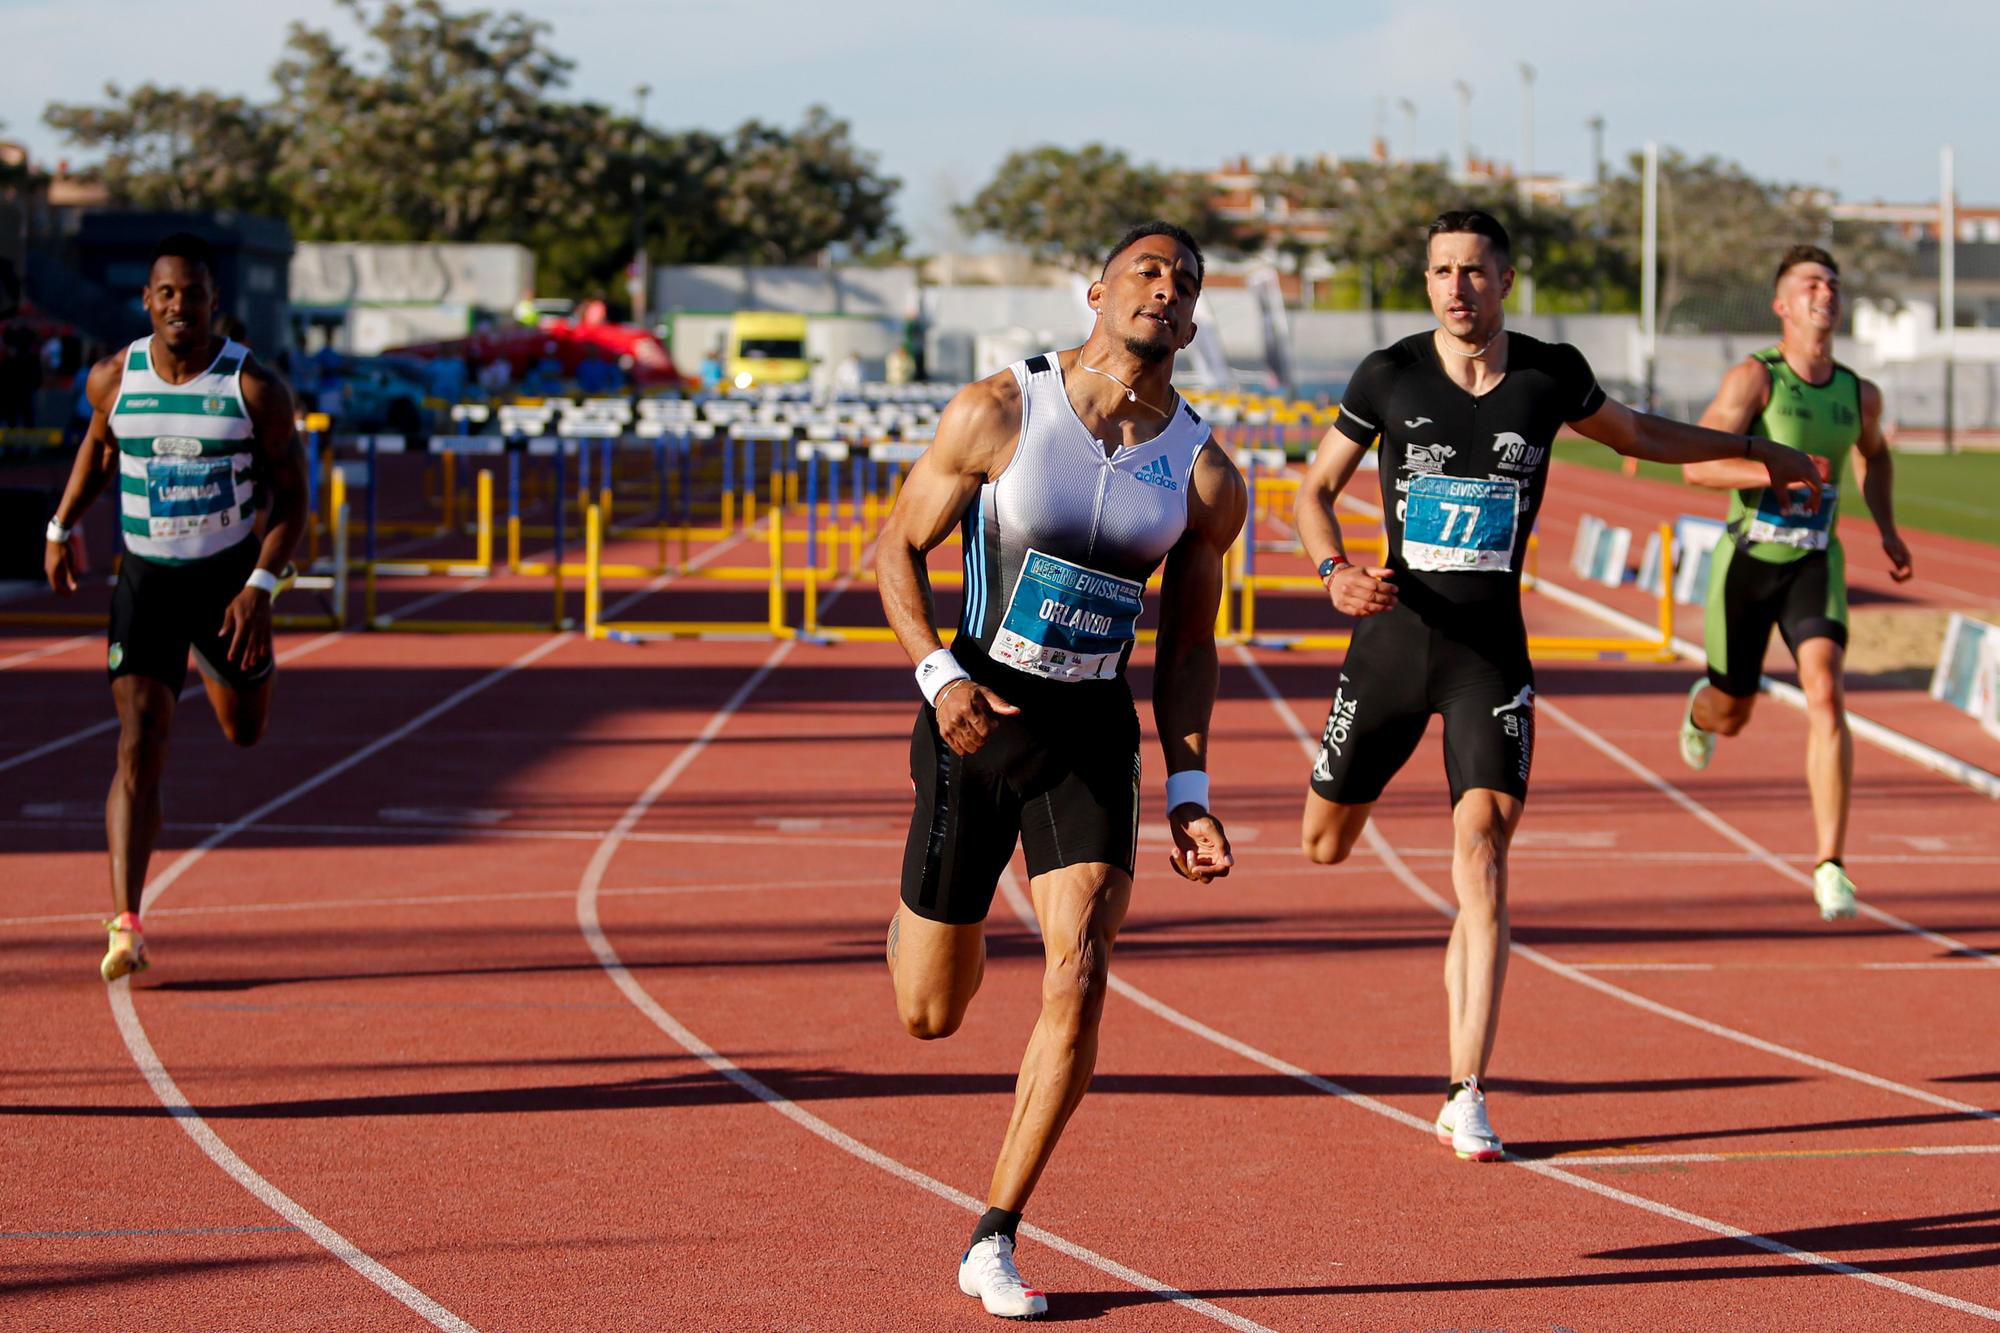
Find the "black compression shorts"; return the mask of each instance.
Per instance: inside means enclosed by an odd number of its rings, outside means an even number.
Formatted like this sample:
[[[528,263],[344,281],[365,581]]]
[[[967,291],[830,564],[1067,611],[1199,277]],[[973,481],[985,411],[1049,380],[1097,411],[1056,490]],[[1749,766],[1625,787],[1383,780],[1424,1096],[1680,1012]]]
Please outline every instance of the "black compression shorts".
[[[183,564],[156,563],[130,553],[124,554],[111,605],[107,665],[110,678],[136,674],[161,682],[178,695],[185,684],[190,649],[199,657],[202,672],[240,690],[263,679],[274,668],[270,659],[248,674],[228,658],[229,643],[220,633],[224,611],[244,587],[262,547],[253,536],[213,556]]]
[[[999,879],[1020,842],[1031,877],[1074,864],[1107,863],[1131,874],[1135,863],[1139,794],[1139,725],[1128,688],[1120,681],[1070,684],[1016,693],[995,685],[1022,712],[999,717],[996,732],[971,756],[956,755],[939,735],[933,708],[921,705],[911,742],[911,776],[916,798],[904,862],[901,899],[916,915],[952,925],[984,921]]]
[[[1432,628],[1404,606],[1360,620],[1341,672],[1313,772],[1312,791],[1342,805],[1373,803],[1416,749],[1434,712],[1445,717],[1445,758],[1451,803],[1478,787],[1526,799],[1534,736],[1533,673],[1519,628],[1503,623],[1481,638],[1448,634]]]
[[[1801,643],[1815,637],[1829,638],[1844,648],[1847,641],[1847,606],[1843,551],[1839,544],[1787,562],[1766,561],[1742,551],[1726,538],[1716,549],[1707,600],[1706,649],[1709,682],[1726,695],[1745,699],[1759,694],[1763,660],[1774,625],[1795,658]]]

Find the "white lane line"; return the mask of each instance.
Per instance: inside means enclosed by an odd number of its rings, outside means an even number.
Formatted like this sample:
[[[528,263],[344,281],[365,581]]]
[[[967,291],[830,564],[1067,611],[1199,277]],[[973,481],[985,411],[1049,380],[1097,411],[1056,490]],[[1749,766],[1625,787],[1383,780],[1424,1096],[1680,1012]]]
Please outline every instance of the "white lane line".
[[[0,773],[81,742],[118,729],[118,719],[114,716],[15,755],[0,759]],[[276,656],[276,664],[284,665],[312,653],[342,637],[351,631],[343,630],[326,633],[291,648]],[[198,676],[195,681],[183,689],[178,699],[184,701],[204,692]]]
[[[530,826],[518,828],[459,824],[407,824],[400,822],[367,824],[263,823],[259,833],[399,839],[413,833],[440,835],[455,844],[489,838],[503,840],[598,840],[605,830]],[[627,841],[778,847],[815,846],[903,848],[903,837],[834,837],[808,829],[778,829],[765,833],[635,831]],[[1721,851],[1582,850],[1513,846],[1509,860],[1576,864],[1611,864],[1638,861],[1677,864],[1742,865],[1742,855]],[[1848,865],[1891,866],[2000,866],[2000,855],[1929,853],[1863,855],[1847,856]],[[1281,863],[1258,867],[1261,876],[1324,878],[1324,867],[1282,863],[1294,853],[1273,843],[1246,845],[1231,832],[1238,863],[1260,857]],[[26,816],[0,820],[0,829],[101,830],[102,817]],[[1448,860],[1454,854],[1449,847],[1399,848],[1405,860]],[[161,827],[176,832],[207,833],[223,826],[217,822],[168,822]],[[1785,855],[1780,858],[1799,866],[1813,864],[1807,855]],[[1373,857],[1372,848],[1357,847],[1355,855]],[[1142,829],[1142,842],[1154,841],[1150,832]],[[1547,816],[1549,807],[1537,805],[1538,816]]]
[[[602,968],[624,996],[671,1040],[752,1097],[824,1141],[894,1177],[976,1215],[985,1212],[986,1203],[878,1151],[794,1103],[716,1051],[657,1002],[629,972],[605,934],[596,908],[603,877],[626,834],[679,778],[759,686],[786,659],[797,640],[781,642],[690,743],[652,781],[605,836],[585,870],[575,896],[578,927]],[[1272,1333],[1265,1326],[1186,1293],[1035,1225],[1023,1223],[1019,1230],[1028,1237],[1134,1287],[1244,1333]]]
[[[253,1195],[375,1285],[438,1328],[471,1330],[472,1326],[374,1260],[255,1171],[222,1140],[185,1098],[157,1055],[131,1000],[129,976],[106,988],[116,1024],[133,1061],[157,1097],[180,1126],[212,1161]],[[482,690],[534,662],[570,640],[571,634],[561,632],[518,658],[450,696],[447,700],[212,834],[146,886],[141,908],[150,906],[210,849],[255,823],[262,816],[311,791]],[[293,650],[288,656],[298,657],[349,632],[345,630],[325,635]],[[455,589],[438,596],[457,595]]]
[[[1537,698],[1537,706],[1575,735],[1695,817],[1700,822],[1782,876],[1808,888],[1813,884],[1811,875],[1790,864],[1691,797],[1631,755],[1541,695]],[[2000,957],[1955,939],[1908,922],[1863,900],[1856,905],[1862,915],[1924,939],[1952,954],[1975,959],[1992,966],[2000,966]]]
[[[102,640],[100,635],[86,634],[30,650],[26,650],[4,658],[0,658],[0,670],[4,670],[76,649]]]
[[[508,664],[495,669],[373,741],[217,830],[188,850],[146,886],[142,900],[142,915],[211,849],[258,823],[261,819],[355,767],[470,698],[532,664],[570,641],[574,636],[567,632],[553,636]]]
[[[330,899],[309,901],[232,903],[212,906],[154,908],[148,917],[233,916],[256,913],[345,912],[357,908],[421,908],[436,905],[490,904],[572,899],[574,890],[557,890]],[[881,877],[850,880],[801,880],[794,876],[781,881],[647,886],[603,890],[604,897],[647,897],[755,893],[822,892],[832,889],[880,888]],[[0,928],[102,921],[102,913],[68,913],[0,919]]]
[[[265,1179],[234,1152],[193,1108],[158,1058],[137,1015],[126,977],[106,987],[115,1021],[135,1063],[159,1101],[205,1155],[254,1197],[363,1277],[438,1329],[471,1331],[474,1327],[376,1260]]]
[[[1876,1148],[1776,1150],[1719,1153],[1650,1154],[1603,1151],[1558,1154],[1544,1160],[1570,1167],[1614,1167],[1626,1165],[1652,1165],[1730,1163],[1800,1160],[1828,1160],[1906,1156],[1935,1157],[2000,1154],[2000,1144],[1944,1145]]]
[[[2000,1113],[1959,1101],[1817,1057],[1699,1017],[1615,985],[1558,960],[1533,947],[1515,941],[1511,947],[1512,954],[1563,977],[1651,1013],[1741,1045],[1881,1090],[1982,1120],[2000,1122]],[[1455,906],[1429,887],[1423,879],[1416,875],[1370,820],[1363,834],[1391,872],[1411,893],[1448,919],[1456,915]],[[1309,758],[1316,752],[1316,741],[1249,652],[1239,646],[1236,653]]]
[[[1643,1211],[1789,1259],[2000,1324],[2000,1311],[1833,1259],[1658,1201],[1606,1185],[1543,1161],[1528,1161],[1509,1155],[1507,1164]],[[1657,1015],[1817,1069],[1991,1121],[1999,1115],[1851,1069],[1706,1021],[1579,972],[1525,945],[1514,945],[1514,952],[1538,965]],[[1159,1017],[1260,1065],[1430,1136],[1431,1122],[1316,1076],[1192,1019],[1112,975],[1112,989]],[[1238,643],[1236,655],[1309,760],[1317,743],[1248,649]],[[1371,822],[1366,833],[1379,854],[1413,894],[1450,918],[1453,909],[1409,869]],[[1001,881],[1017,911],[1027,906],[1018,888]]]

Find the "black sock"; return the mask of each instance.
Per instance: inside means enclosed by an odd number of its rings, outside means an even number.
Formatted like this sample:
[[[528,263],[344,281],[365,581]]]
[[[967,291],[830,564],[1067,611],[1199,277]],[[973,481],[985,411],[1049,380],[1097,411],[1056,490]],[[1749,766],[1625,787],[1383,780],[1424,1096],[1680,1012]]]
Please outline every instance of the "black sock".
[[[1446,1099],[1448,1101],[1454,1098],[1459,1092],[1467,1087],[1467,1081],[1450,1081],[1447,1086]]]
[[[989,1208],[976,1223],[969,1246],[976,1245],[988,1237],[996,1234],[1005,1235],[1010,1241],[1014,1240],[1022,1214],[1017,1211],[1010,1211],[998,1208]]]
[[[1838,857],[1823,859],[1819,864],[1831,864],[1844,870],[1842,859]]]

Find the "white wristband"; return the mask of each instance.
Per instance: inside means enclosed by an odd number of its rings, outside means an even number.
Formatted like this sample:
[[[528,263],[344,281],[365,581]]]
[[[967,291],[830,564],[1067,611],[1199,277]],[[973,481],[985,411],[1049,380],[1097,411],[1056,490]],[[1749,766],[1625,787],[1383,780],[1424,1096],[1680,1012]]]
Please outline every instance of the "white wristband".
[[[257,568],[252,571],[246,582],[246,588],[256,589],[270,595],[274,595],[278,586],[278,578],[268,570]]]
[[[1208,811],[1210,796],[1210,781],[1208,773],[1201,770],[1185,770],[1168,775],[1166,783],[1167,809],[1169,813],[1185,804],[1196,804],[1204,811]]]
[[[62,526],[56,518],[50,517],[45,532],[46,540],[51,543],[62,543],[68,541],[73,529]]]
[[[915,679],[927,703],[934,707],[941,691],[952,682],[970,677],[949,649],[941,648],[928,655],[916,669]]]

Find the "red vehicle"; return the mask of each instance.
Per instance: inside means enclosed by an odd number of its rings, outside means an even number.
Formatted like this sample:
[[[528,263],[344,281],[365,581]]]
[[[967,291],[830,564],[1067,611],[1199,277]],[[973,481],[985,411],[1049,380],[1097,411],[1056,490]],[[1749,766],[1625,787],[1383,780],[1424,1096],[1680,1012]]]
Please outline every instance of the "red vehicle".
[[[608,321],[601,302],[587,302],[573,319],[546,319],[537,326],[510,324],[464,338],[392,349],[393,353],[427,360],[440,356],[458,355],[479,366],[498,359],[508,362],[517,382],[548,357],[558,361],[566,378],[574,378],[578,366],[593,356],[616,364],[629,357],[632,376],[639,385],[679,384],[682,379],[669,352],[656,336],[641,328]]]

